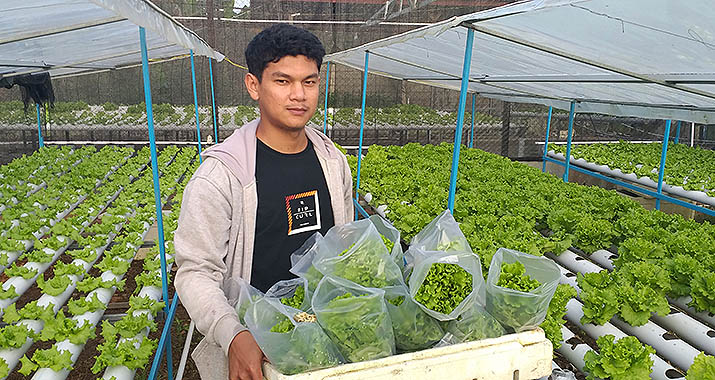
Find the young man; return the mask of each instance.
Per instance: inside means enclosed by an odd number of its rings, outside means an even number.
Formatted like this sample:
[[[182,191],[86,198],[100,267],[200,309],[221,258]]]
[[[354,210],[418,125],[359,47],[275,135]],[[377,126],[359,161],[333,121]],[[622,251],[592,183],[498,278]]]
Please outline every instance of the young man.
[[[204,160],[185,189],[178,228],[175,234],[176,261],[178,268],[175,279],[175,286],[181,301],[204,338],[192,354],[202,378],[206,380],[262,380],[263,354],[250,333],[240,323],[234,307],[240,288],[235,279],[241,277],[264,292],[278,280],[291,278],[289,255],[318,230],[323,234],[331,227],[349,222],[353,218],[352,195],[352,179],[346,159],[325,135],[305,125],[316,111],[320,81],[319,72],[325,52],[319,40],[308,31],[284,24],[279,24],[262,31],[248,45],[245,56],[250,71],[245,77],[245,85],[251,97],[259,103],[260,118],[244,125],[223,142],[205,151]]]

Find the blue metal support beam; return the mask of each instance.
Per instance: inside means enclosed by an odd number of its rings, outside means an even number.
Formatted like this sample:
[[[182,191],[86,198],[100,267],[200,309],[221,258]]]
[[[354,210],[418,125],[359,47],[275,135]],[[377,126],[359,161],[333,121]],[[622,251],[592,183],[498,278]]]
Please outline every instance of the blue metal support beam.
[[[571,169],[586,174],[598,179],[627,188],[634,191],[681,206],[711,216],[715,216],[715,210],[711,210],[661,193],[643,188],[627,182],[617,179],[574,165]],[[563,166],[566,164],[560,160],[547,157],[546,160]]]
[[[545,138],[543,156],[542,168],[542,172],[545,172],[546,168],[546,161],[548,150],[548,146],[550,130],[551,125],[552,115],[553,108],[550,106],[549,108],[547,122]]]
[[[212,71],[212,58],[209,58],[209,64],[210,84],[212,103],[213,124],[214,130],[214,139],[215,143],[219,143],[217,131],[217,109],[215,104],[215,100],[214,83]]]
[[[196,124],[197,132],[197,138],[199,158],[200,163],[202,162],[201,153],[202,153],[200,128],[199,121],[199,113],[197,97],[197,91],[194,59],[194,55],[193,50],[190,50],[191,73],[192,75],[193,92],[195,115]]]
[[[171,326],[175,315],[176,307],[178,303],[178,293],[175,293],[163,328],[158,347],[160,348],[169,343],[171,338],[170,333]],[[158,349],[154,357],[154,358],[148,379],[155,379],[159,368],[159,363],[163,354],[163,350]],[[169,379],[173,379],[171,368],[169,365]],[[170,361],[169,357],[166,358]],[[171,351],[169,351],[170,356]]]
[[[41,126],[42,128],[41,113],[41,109],[40,104],[36,104],[37,120],[38,132],[38,136],[39,148],[45,147],[44,146],[44,140],[42,135],[42,131]]]
[[[573,125],[575,113],[575,102],[572,101],[570,105],[569,121],[568,128],[567,145],[567,149],[565,163],[565,171],[563,177],[563,182],[568,182],[569,178],[570,161],[571,153],[571,148],[573,132]]]
[[[357,199],[353,199],[353,202],[357,210],[360,215],[363,215],[364,218],[369,218],[370,215],[366,212],[366,211],[359,203]]]
[[[366,51],[365,54],[364,67],[364,71],[362,87],[361,119],[360,120],[359,145],[358,153],[357,176],[356,183],[355,200],[358,201],[359,199],[360,174],[361,170],[362,148],[363,144],[364,126],[365,117],[366,99],[366,93],[368,74],[369,52],[370,51]],[[358,220],[359,216],[359,213],[355,213],[355,220]]]
[[[471,119],[471,129],[469,141],[469,149],[473,148],[474,134],[474,124],[475,116],[476,98],[476,94],[472,94],[472,98]]]
[[[169,315],[168,283],[166,259],[162,209],[158,169],[158,164],[155,139],[153,113],[147,48],[146,37],[146,33],[144,27],[139,27],[142,63],[143,80],[147,118],[150,147],[154,194],[157,221],[161,271],[162,279],[162,292],[165,312]],[[164,346],[159,346],[158,350],[167,350],[167,374],[169,379],[173,378],[172,372],[171,345],[169,334]]]
[[[680,134],[681,130],[681,121],[678,121],[676,125],[676,132],[674,140],[674,143],[679,143]]]
[[[474,30],[468,27],[467,34],[461,81],[461,86],[457,118],[457,124],[455,134],[452,165],[451,169],[450,182],[448,201],[448,209],[454,214],[454,205],[455,201],[458,164],[460,151],[466,101],[471,64],[474,36]]]
[[[672,121],[668,119],[666,122],[663,141],[660,165],[659,169],[658,178],[657,193],[662,194],[663,181],[664,175],[665,166],[667,155],[668,144],[670,132]],[[660,211],[661,202],[660,198],[657,198],[655,208]]]
[[[324,118],[323,133],[327,135],[327,126],[328,104],[329,87],[330,71],[330,62],[327,62],[326,72],[325,91],[324,112]]]

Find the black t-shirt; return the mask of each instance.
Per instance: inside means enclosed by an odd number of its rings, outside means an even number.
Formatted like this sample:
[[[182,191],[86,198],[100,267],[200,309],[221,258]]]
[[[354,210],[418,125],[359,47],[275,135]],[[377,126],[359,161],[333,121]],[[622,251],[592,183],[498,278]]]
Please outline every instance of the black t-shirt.
[[[277,281],[296,277],[290,273],[290,255],[318,230],[324,235],[335,223],[326,180],[312,144],[309,140],[306,149],[297,154],[284,154],[276,151],[257,139],[256,162],[256,174],[258,202],[251,284],[258,289],[265,292]]]

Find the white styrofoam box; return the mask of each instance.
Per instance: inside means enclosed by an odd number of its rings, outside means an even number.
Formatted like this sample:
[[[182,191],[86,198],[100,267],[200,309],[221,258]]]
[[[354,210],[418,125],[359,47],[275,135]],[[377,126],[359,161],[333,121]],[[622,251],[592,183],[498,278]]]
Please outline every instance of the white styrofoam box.
[[[537,379],[551,374],[551,363],[553,356],[553,348],[551,342],[545,338],[544,331],[539,328],[520,333],[506,335],[498,338],[488,339],[392,356],[376,360],[347,364],[290,376],[283,375],[268,363],[264,363],[263,368],[264,375],[267,380],[430,380],[440,379],[461,380],[516,380]]]

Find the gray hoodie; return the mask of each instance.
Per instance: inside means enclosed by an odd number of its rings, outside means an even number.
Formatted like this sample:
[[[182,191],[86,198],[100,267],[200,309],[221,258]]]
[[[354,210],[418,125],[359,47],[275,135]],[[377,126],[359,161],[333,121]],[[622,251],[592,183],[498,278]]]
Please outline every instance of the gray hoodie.
[[[213,380],[228,379],[228,349],[234,337],[246,328],[241,325],[234,307],[238,298],[240,287],[235,279],[240,277],[250,282],[258,201],[255,177],[257,119],[236,130],[227,140],[204,151],[202,155],[204,160],[188,183],[184,192],[178,226],[174,237],[177,269],[175,287],[181,301],[199,331],[204,337],[192,354],[202,378]],[[330,195],[335,225],[345,224],[353,219],[352,190],[352,178],[346,158],[325,135],[309,127],[305,127],[306,135],[313,145],[324,174]]]

